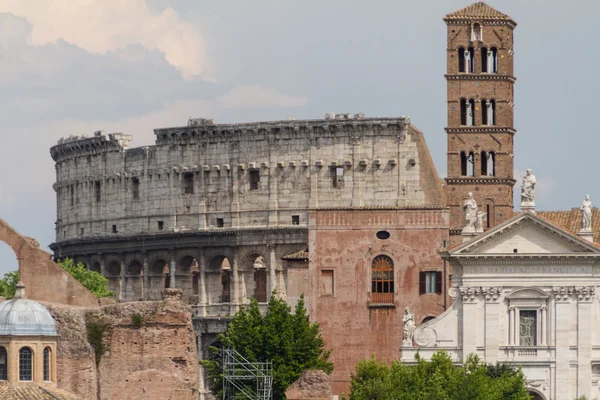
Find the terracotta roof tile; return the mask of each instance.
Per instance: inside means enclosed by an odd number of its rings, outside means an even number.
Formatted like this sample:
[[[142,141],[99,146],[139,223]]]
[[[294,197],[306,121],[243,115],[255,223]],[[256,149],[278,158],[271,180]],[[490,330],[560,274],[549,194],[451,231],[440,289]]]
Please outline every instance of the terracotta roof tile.
[[[0,384],[0,400],[83,400],[83,398],[68,393],[62,390],[55,388],[38,386],[34,384],[30,385],[18,386],[7,384]]]
[[[483,2],[478,2],[453,12],[447,15],[444,20],[472,19],[493,20],[509,21],[514,22],[511,17],[507,15],[502,13]]]
[[[580,229],[581,217],[581,210],[578,208],[574,208],[568,211],[536,211],[536,214],[540,217],[557,226],[573,234],[577,235]],[[594,206],[592,209],[592,227],[594,243],[600,243],[600,210]]]

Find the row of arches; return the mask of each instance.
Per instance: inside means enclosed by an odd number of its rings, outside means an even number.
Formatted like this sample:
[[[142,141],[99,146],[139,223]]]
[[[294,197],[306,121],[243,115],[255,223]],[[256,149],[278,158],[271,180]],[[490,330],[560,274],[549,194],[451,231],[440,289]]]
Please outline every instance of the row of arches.
[[[472,47],[464,48],[466,47],[458,47],[458,70],[462,73],[476,73],[476,50]],[[489,48],[484,47],[480,49],[480,60],[481,72],[486,73],[498,73],[498,51],[496,47]]]
[[[33,348],[26,346],[19,348],[18,359],[18,380],[27,382],[37,380],[34,373],[35,369],[35,360]],[[42,380],[48,382],[53,381],[51,372],[52,364],[52,351],[50,347],[45,347],[43,350],[43,356],[42,361],[43,365],[42,374],[43,372]],[[9,355],[7,350],[4,346],[0,346],[0,381],[9,381]]]
[[[159,300],[163,289],[173,287],[183,289],[184,298],[200,295],[202,284],[206,291],[207,300],[210,304],[231,302],[235,277],[234,279],[232,267],[233,264],[227,256],[219,255],[212,258],[201,271],[198,261],[192,255],[186,255],[177,260],[168,261],[163,258],[158,258],[148,263],[147,276],[144,276],[144,263],[134,258],[127,265],[118,260],[111,260],[104,269],[98,261],[93,262],[89,268],[103,274],[108,281],[108,288],[114,292],[117,298],[123,301],[154,300]],[[266,302],[268,290],[268,276],[266,263],[264,257],[258,253],[249,253],[242,259],[237,274],[243,285],[246,297],[254,297],[260,302]]]
[[[481,151],[480,156],[480,174],[483,176],[496,176],[496,155],[494,151],[487,152],[485,151]],[[461,176],[475,176],[475,154],[473,151],[469,152],[461,151],[460,155],[461,165]]]
[[[470,126],[476,126],[476,120],[475,116],[478,109],[476,106],[476,101],[473,99],[468,99],[462,98],[460,101],[461,121],[461,125]],[[496,100],[494,99],[488,100],[484,99],[480,101],[481,105],[481,124],[485,125],[496,126]]]

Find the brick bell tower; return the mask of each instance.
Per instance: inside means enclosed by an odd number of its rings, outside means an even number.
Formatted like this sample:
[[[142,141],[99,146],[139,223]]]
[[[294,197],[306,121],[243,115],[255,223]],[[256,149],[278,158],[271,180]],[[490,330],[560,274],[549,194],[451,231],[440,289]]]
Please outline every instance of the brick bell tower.
[[[481,1],[447,15],[444,19],[447,25],[447,100],[448,104],[447,149],[447,174],[446,185],[448,204],[450,208],[450,242],[454,245],[461,243],[461,230],[466,224],[462,206],[469,192],[473,193],[479,210],[487,214],[483,222],[484,231],[510,218],[513,212],[513,137],[516,132],[513,126],[513,89],[515,81],[513,74],[513,34],[516,24],[511,18]]]

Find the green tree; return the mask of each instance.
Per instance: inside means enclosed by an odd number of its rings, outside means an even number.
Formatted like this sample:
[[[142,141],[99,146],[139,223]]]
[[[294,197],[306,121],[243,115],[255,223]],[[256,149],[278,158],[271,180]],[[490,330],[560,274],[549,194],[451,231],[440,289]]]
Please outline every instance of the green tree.
[[[205,366],[207,373],[213,384],[212,391],[218,398],[222,397],[222,364],[220,348],[225,347],[231,347],[252,362],[272,361],[274,377],[273,383],[274,399],[285,399],[284,393],[288,386],[300,377],[305,370],[312,369],[320,369],[330,374],[333,369],[333,364],[328,361],[330,352],[325,350],[324,343],[318,324],[309,322],[303,296],[298,302],[293,313],[286,302],[272,295],[270,299],[266,313],[263,317],[259,309],[257,301],[253,298],[248,308],[243,308],[234,315],[226,333],[219,336],[217,345],[210,348],[214,358],[200,362]],[[252,391],[251,383],[246,389]]]
[[[352,374],[350,398],[352,400],[462,400],[530,400],[530,395],[526,392],[525,379],[520,368],[508,365],[488,365],[481,363],[477,356],[471,354],[462,366],[455,366],[447,353],[441,351],[435,353],[429,362],[418,356],[416,365],[409,365],[398,362],[392,362],[391,367],[384,363],[378,363],[375,359],[363,360],[357,364],[356,372]]]
[[[10,298],[14,297],[16,290],[16,286],[19,279],[19,275],[18,271],[10,271],[12,272],[5,273],[3,279],[0,279],[0,296],[7,297],[5,298]]]
[[[71,258],[66,258],[57,262],[63,269],[99,298],[114,296],[114,292],[110,291],[107,286],[108,280],[96,271],[88,270],[83,263],[79,262],[76,265]]]

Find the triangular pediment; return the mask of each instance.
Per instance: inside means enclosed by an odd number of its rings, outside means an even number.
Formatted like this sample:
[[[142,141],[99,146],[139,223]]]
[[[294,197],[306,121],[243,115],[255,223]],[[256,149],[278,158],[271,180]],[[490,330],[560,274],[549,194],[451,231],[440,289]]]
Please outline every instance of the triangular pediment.
[[[589,253],[600,253],[600,248],[591,243],[560,228],[530,212],[524,212],[512,218],[500,225],[449,251],[453,255],[480,254],[484,255],[499,254],[510,254],[514,255],[527,254],[548,254]]]

